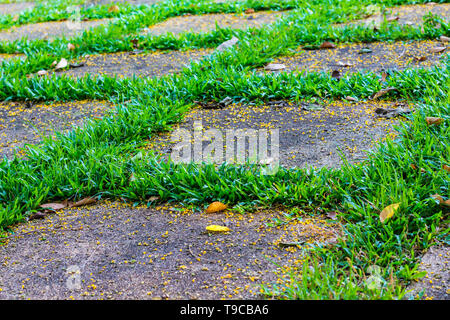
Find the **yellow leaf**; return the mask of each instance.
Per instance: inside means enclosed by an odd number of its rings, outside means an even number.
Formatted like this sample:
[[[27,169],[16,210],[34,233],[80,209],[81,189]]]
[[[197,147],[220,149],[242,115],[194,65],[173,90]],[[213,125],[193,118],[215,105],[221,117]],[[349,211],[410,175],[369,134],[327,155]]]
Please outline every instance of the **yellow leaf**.
[[[227,232],[231,230],[228,227],[216,225],[210,225],[206,227],[206,230],[212,232]]]
[[[396,204],[392,204],[383,209],[380,214],[380,220],[383,224],[387,219],[391,218],[398,209],[400,205],[400,203],[394,203]]]
[[[206,210],[206,213],[214,213],[222,211],[226,209],[227,207],[228,206],[222,203],[217,201],[210,204]]]

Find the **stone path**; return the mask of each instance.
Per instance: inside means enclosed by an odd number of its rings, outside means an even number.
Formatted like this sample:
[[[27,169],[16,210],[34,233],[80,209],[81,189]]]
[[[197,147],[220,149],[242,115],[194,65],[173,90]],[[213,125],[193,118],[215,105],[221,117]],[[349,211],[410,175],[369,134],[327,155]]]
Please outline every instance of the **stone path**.
[[[12,41],[19,40],[25,37],[29,40],[44,39],[50,39],[62,37],[70,38],[82,33],[85,30],[98,26],[107,24],[112,19],[102,19],[98,20],[94,20],[76,22],[70,21],[46,22],[34,24],[28,24],[10,28],[6,30],[0,31],[0,41]]]

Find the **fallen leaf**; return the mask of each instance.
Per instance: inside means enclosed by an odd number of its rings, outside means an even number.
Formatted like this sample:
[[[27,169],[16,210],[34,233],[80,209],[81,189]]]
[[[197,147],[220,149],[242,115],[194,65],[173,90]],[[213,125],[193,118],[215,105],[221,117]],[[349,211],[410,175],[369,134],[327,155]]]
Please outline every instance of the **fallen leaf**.
[[[72,68],[79,68],[84,66],[86,64],[82,62],[78,63],[73,63],[69,64],[69,67]]]
[[[366,47],[362,48],[362,49],[358,51],[358,54],[372,53],[373,51],[373,50],[367,47]]]
[[[67,46],[68,50],[71,51],[75,50],[75,45],[74,45],[70,43],[68,43]]]
[[[305,243],[305,241],[301,242],[280,242],[277,244],[281,247],[296,247],[301,245]]]
[[[413,170],[417,170],[418,169],[416,165],[414,164],[410,164],[410,166]]]
[[[12,22],[17,22],[19,19],[19,15],[16,15],[12,18]]]
[[[239,40],[239,39],[233,36],[231,39],[226,41],[219,45],[216,49],[216,51],[221,52],[230,48],[237,44],[237,43]]]
[[[206,210],[206,213],[215,213],[220,212],[226,209],[227,207],[228,206],[220,202],[216,201],[216,202],[211,203]]]
[[[58,70],[66,68],[68,65],[68,61],[64,58],[63,58],[56,64],[55,69],[56,70]]]
[[[330,211],[332,212],[328,212],[326,215],[327,217],[333,220],[337,220],[337,212],[335,211]]]
[[[443,118],[435,117],[426,117],[426,119],[425,119],[428,126],[435,125],[440,125],[444,120]]]
[[[396,109],[389,109],[378,107],[380,108],[376,108],[375,113],[376,114],[381,117],[388,118],[392,118],[402,115],[408,114],[412,112],[412,110],[404,109],[400,108]]]
[[[443,206],[450,207],[450,199],[444,200],[439,194],[435,194],[431,196],[431,197],[439,202],[439,205]]]
[[[359,100],[351,96],[346,96],[345,99],[349,101],[356,102]]]
[[[386,19],[387,22],[398,21],[399,20],[399,16],[394,16],[396,17],[390,17]]]
[[[138,48],[139,46],[139,40],[137,39],[132,39],[131,42],[133,46],[133,48]]]
[[[286,65],[282,64],[269,64],[263,68],[266,70],[269,71],[278,71],[286,68]]]
[[[386,88],[381,90],[375,94],[372,98],[372,100],[375,100],[386,94],[391,91],[398,90],[394,87],[388,87],[390,88]]]
[[[160,200],[160,196],[152,196],[146,200],[149,202],[154,202]]]
[[[95,203],[97,200],[93,198],[89,197],[88,197],[71,204],[70,205],[69,207],[78,207],[87,205]]]
[[[322,49],[329,49],[336,48],[336,45],[331,42],[327,41],[324,41],[320,46],[319,48]]]
[[[338,65],[342,67],[350,67],[354,65],[348,62],[338,61],[337,64]]]
[[[446,47],[440,46],[438,47],[434,47],[428,50],[431,52],[434,53],[439,53],[444,51],[448,48]]]
[[[383,223],[388,219],[392,217],[398,209],[400,207],[400,203],[396,203],[388,206],[382,210],[379,217],[380,217],[380,221]]]
[[[108,10],[108,12],[113,13],[117,13],[121,10],[120,9],[117,5],[115,5],[111,6]]]
[[[339,80],[341,78],[341,74],[340,71],[337,70],[333,70],[331,74],[331,77],[337,80]]]
[[[441,36],[440,37],[440,41],[445,42],[450,42],[450,37],[448,37],[443,35]]]
[[[255,13],[255,10],[253,8],[249,8],[245,10],[245,14],[250,14]]]
[[[30,221],[38,219],[44,219],[46,216],[47,215],[43,212],[37,212],[29,216],[28,220]]]
[[[302,108],[303,110],[312,111],[316,111],[323,110],[324,108],[322,105],[314,103],[302,103]]]
[[[442,167],[442,169],[448,172],[449,174],[450,172],[450,166],[444,164]]]
[[[435,194],[430,197],[438,201],[439,203],[439,204],[445,201],[443,199],[439,194]]]
[[[206,230],[210,232],[227,232],[231,230],[228,227],[216,225],[210,225],[206,227]]]
[[[422,56],[418,57],[414,57],[415,60],[419,62],[426,61],[427,59],[427,57],[425,56]]]

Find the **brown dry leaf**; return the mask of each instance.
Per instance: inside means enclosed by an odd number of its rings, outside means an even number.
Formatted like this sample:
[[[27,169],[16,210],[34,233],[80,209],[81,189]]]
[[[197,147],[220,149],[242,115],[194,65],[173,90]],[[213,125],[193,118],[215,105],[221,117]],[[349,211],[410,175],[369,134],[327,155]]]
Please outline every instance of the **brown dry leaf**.
[[[351,96],[346,96],[345,99],[349,101],[356,102],[359,100]]]
[[[120,9],[117,5],[115,5],[111,6],[108,10],[108,12],[113,13],[117,13],[121,10]]]
[[[152,196],[146,200],[149,202],[152,202],[160,200],[160,196]]]
[[[428,126],[435,125],[440,125],[444,120],[443,118],[435,117],[426,117],[426,119],[425,119]]]
[[[68,66],[68,62],[65,58],[61,58],[61,60],[56,64],[55,69],[56,70],[58,70],[66,68]]]
[[[286,68],[286,65],[282,64],[269,64],[263,68],[268,71],[277,71],[282,70]]]
[[[53,211],[61,210],[62,209],[67,207],[68,205],[67,201],[65,201],[61,203],[48,203],[40,205],[41,208],[45,209],[49,209]]]
[[[336,45],[331,42],[327,41],[324,41],[320,46],[319,48],[322,49],[329,49],[336,48]]]
[[[255,13],[255,10],[253,8],[249,8],[245,10],[245,14],[250,14]]]
[[[220,202],[216,201],[216,202],[211,203],[206,210],[206,213],[215,213],[220,212],[226,209],[227,207],[228,206]]]
[[[389,74],[387,72],[383,72],[382,75],[381,79],[379,80],[380,84],[381,82],[385,82]]]
[[[228,40],[221,44],[215,50],[219,52],[224,51],[236,45],[239,41],[239,39],[234,36],[229,40]]]
[[[445,42],[450,42],[450,37],[448,37],[443,35],[441,36],[440,37],[440,41]]]
[[[443,46],[439,46],[437,47],[436,47],[429,49],[430,52],[435,53],[439,53],[445,51],[447,47]]]
[[[383,89],[376,93],[372,98],[372,100],[375,100],[386,94],[391,91],[398,90],[394,87],[388,87],[390,88]]]
[[[413,170],[417,170],[418,168],[415,164],[411,164],[410,166]]]
[[[97,200],[93,198],[89,197],[88,197],[71,204],[70,203],[70,207],[78,207],[87,205],[95,203]]]
[[[228,227],[216,225],[210,225],[206,227],[206,230],[210,232],[228,232],[231,230]]]
[[[383,223],[387,220],[393,216],[400,206],[400,203],[396,203],[388,206],[382,210],[379,217],[380,217],[380,221]]]
[[[44,219],[46,217],[46,213],[42,212],[37,212],[29,216],[28,220],[30,221],[38,219]]]
[[[450,166],[444,164],[442,167],[442,169],[448,172],[449,174],[450,172]]]
[[[75,50],[75,45],[74,45],[70,43],[68,43],[67,47],[69,51],[71,51]]]

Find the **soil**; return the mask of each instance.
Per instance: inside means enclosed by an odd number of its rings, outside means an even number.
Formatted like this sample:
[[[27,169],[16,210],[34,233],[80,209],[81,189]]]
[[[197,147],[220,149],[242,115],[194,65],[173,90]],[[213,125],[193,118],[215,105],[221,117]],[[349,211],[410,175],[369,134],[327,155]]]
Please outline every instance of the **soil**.
[[[149,27],[144,30],[144,34],[148,32],[154,35],[161,35],[171,33],[178,35],[182,33],[190,32],[194,33],[209,32],[215,30],[217,25],[222,28],[243,29],[251,27],[259,28],[274,22],[279,18],[288,13],[290,11],[281,12],[263,11],[250,14],[217,14],[195,15],[188,15],[171,18],[161,23]]]
[[[26,37],[28,40],[45,39],[51,39],[63,36],[67,38],[73,37],[88,29],[101,25],[107,24],[112,19],[101,19],[99,20],[95,20],[75,22],[69,21],[46,22],[34,24],[28,24],[10,28],[0,32],[0,41],[12,41],[19,40]]]
[[[202,58],[213,51],[205,48],[201,50],[177,51],[158,51],[147,53],[142,53],[130,52],[94,55],[81,58],[74,62],[76,64],[83,64],[83,67],[69,69],[69,71],[61,72],[72,76],[81,77],[87,74],[96,75],[108,75],[112,76],[117,75],[120,77],[130,77],[134,76],[143,77],[152,77],[176,73],[182,70],[183,66],[188,66],[191,62]]]
[[[110,107],[110,103],[97,101],[78,101],[74,102],[59,103],[57,102],[51,104],[19,102],[0,102],[0,160],[4,157],[11,157],[16,149],[19,155],[24,153],[20,149],[26,144],[37,144],[42,140],[42,136],[51,136],[56,131],[62,131],[69,130],[75,126],[82,125],[83,121],[102,115]]]
[[[389,102],[350,103],[342,101],[294,104],[283,101],[279,101],[271,105],[259,105],[231,104],[227,107],[214,109],[205,109],[199,106],[192,109],[186,116],[182,124],[176,126],[175,131],[179,128],[188,129],[190,139],[193,137],[193,129],[194,121],[200,121],[204,131],[210,129],[218,129],[225,143],[227,129],[262,129],[279,130],[279,145],[280,165],[287,167],[304,167],[308,166],[321,167],[325,166],[336,168],[342,165],[339,148],[352,164],[363,160],[366,156],[366,150],[370,150],[376,141],[390,134],[394,135],[393,125],[397,123],[397,119],[384,119],[377,116],[374,110],[378,108],[391,109],[404,108],[409,109],[413,107]],[[166,159],[173,154],[183,156],[185,155],[175,152],[177,143],[171,141],[172,133],[164,133],[154,137],[149,141],[148,149],[154,150]],[[218,163],[225,162],[225,149],[231,147],[225,144],[224,155]],[[305,110],[305,108],[318,108],[322,110]],[[195,159],[192,153],[189,159]],[[208,144],[204,142],[203,147]]]
[[[166,205],[154,208],[132,207],[122,203],[105,201],[90,207],[64,210],[44,219],[16,225],[0,251],[0,299],[254,299],[261,299],[261,284],[277,282],[290,269],[302,265],[305,245],[317,241],[333,243],[339,232],[339,224],[321,217],[313,218],[302,213],[298,218],[276,227],[268,226],[276,218],[285,219],[286,209],[257,210],[243,215],[231,212],[208,215],[188,209]],[[405,106],[390,102],[305,102],[301,105],[280,101],[269,105],[253,105],[233,104],[217,109],[193,108],[178,127],[187,128],[191,133],[194,120],[201,120],[204,128],[226,128],[280,129],[280,164],[291,167],[307,165],[337,167],[341,165],[337,147],[354,163],[363,160],[374,142],[394,133],[392,127],[399,120],[378,118],[373,111],[377,108],[394,109]],[[287,64],[285,71],[310,70],[352,72],[364,70],[402,69],[412,67],[429,67],[438,63],[442,54],[431,54],[428,49],[438,43],[431,41],[342,45],[330,50],[302,51],[291,57],[280,58],[275,62]],[[81,101],[49,105],[8,102],[0,103],[0,157],[13,155],[12,149],[27,143],[34,144],[42,140],[33,125],[49,136],[56,130],[66,130],[90,118],[100,116],[111,106],[107,102]],[[184,52],[124,53],[83,57],[84,67],[68,70],[68,74],[79,76],[85,74],[117,74],[121,76],[156,76],[176,72],[193,57],[200,58],[209,52],[201,50]],[[216,20],[221,27],[241,28],[258,27],[274,22],[283,12],[259,12],[247,15],[225,14],[176,17],[151,27],[147,31],[156,35],[171,32],[177,34],[192,30],[202,32],[214,30]],[[422,258],[421,269],[428,271],[428,277],[410,286],[413,298],[424,289],[426,299],[449,299],[448,247],[433,247]],[[81,29],[73,29],[64,21],[26,25],[0,32],[0,40],[15,40],[26,36],[30,39],[49,39],[63,35],[70,37],[83,30],[110,20],[81,21]],[[398,15],[400,24],[419,24],[429,11],[449,19],[449,4],[395,7],[390,15]],[[167,157],[171,152],[170,133],[165,133],[149,141],[148,147]],[[221,234],[208,234],[204,228],[211,223],[228,226],[232,232]],[[336,64],[340,61],[352,62],[353,66],[345,68]],[[358,23],[372,23],[380,17],[373,16]],[[372,53],[358,54],[363,46],[371,49]],[[280,242],[285,243],[300,242],[298,246],[280,246]],[[131,3],[152,3],[158,0],[138,0]],[[105,4],[113,1],[99,0]]]
[[[135,208],[125,204],[106,201],[98,205],[76,209],[68,209],[42,220],[36,220],[17,226],[5,245],[0,247],[0,299],[220,299],[261,299],[261,284],[275,282],[283,277],[288,270],[301,266],[307,247],[317,241],[331,245],[339,233],[339,223],[318,217],[314,218],[302,215],[288,222],[283,214],[288,211],[280,209],[265,210],[242,214],[227,211],[214,214],[207,214],[177,207]],[[226,226],[232,230],[226,233],[208,233],[205,228],[212,224]],[[270,226],[276,218],[284,220],[284,225]]]
[[[437,65],[446,56],[446,52],[435,53],[431,52],[432,48],[446,46],[446,44],[436,41],[431,40],[429,41],[416,41],[382,42],[347,44],[336,44],[336,48],[317,50],[305,50],[300,48],[291,56],[281,57],[274,60],[273,63],[280,64],[284,64],[286,68],[275,72],[310,71],[319,71],[331,72],[335,70],[339,71],[341,74],[358,72],[371,71],[378,73],[389,70],[394,71],[408,69],[426,68]]]
[[[165,0],[88,0],[84,2],[84,6],[90,6],[110,4],[117,3],[128,3],[132,5],[141,5],[145,4],[149,5],[164,1]]]

